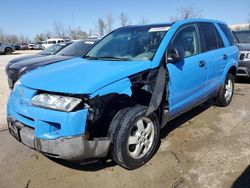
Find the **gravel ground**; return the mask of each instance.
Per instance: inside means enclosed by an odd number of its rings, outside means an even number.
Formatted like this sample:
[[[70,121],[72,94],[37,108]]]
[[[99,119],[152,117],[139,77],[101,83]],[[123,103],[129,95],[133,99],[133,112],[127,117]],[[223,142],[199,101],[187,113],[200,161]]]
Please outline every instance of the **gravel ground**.
[[[250,187],[250,139],[249,135],[250,129],[250,83],[245,80],[240,80],[235,87],[235,95],[231,105],[225,108],[214,107],[210,101],[183,115],[169,123],[167,127],[162,130],[161,143],[157,152],[151,160],[145,165],[137,170],[129,171],[122,168],[112,162],[97,162],[90,164],[73,164],[62,161],[52,160],[31,149],[17,142],[14,138],[9,135],[8,131],[0,131],[0,187],[16,188],[17,187],[23,188],[34,187],[90,187],[157,187],[168,188],[196,187],[223,188],[234,187]],[[5,62],[17,56],[14,55],[10,56],[0,56],[1,68],[1,105],[1,124],[5,127],[5,105],[7,100],[8,90],[4,68]]]
[[[6,127],[6,106],[8,98],[9,93],[10,91],[8,87],[7,78],[5,71],[5,67],[8,62],[12,59],[16,58],[17,57],[38,53],[38,51],[34,50],[31,51],[29,50],[25,51],[17,51],[11,55],[0,55],[0,130],[5,129]]]

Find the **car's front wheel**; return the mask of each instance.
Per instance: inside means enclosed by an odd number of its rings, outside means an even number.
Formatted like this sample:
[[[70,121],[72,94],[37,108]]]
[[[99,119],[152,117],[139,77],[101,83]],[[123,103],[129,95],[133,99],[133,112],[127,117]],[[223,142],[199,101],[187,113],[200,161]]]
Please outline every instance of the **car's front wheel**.
[[[120,110],[116,115],[111,123],[109,134],[111,138],[111,149],[113,160],[122,166],[128,169],[136,169],[144,164],[152,157],[156,150],[159,142],[159,136],[160,128],[158,118],[156,114],[154,113],[149,116],[146,116],[147,107],[138,105],[137,106]]]
[[[10,55],[12,53],[12,49],[10,48],[6,48],[4,52],[5,52],[6,55]]]
[[[234,91],[235,76],[234,76],[230,73],[228,73],[225,80],[224,84],[221,89],[218,95],[215,100],[216,101],[216,105],[224,107],[229,105],[231,102],[233,97]]]

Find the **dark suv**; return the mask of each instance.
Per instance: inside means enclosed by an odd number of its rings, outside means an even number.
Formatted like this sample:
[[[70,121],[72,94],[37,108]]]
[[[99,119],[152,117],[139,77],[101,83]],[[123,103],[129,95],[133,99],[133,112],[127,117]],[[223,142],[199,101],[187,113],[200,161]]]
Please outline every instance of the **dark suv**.
[[[240,55],[239,56],[239,66],[237,72],[237,76],[243,77],[247,77],[250,78],[250,29],[248,30],[244,30],[234,31],[236,37],[239,43],[236,45],[238,46]]]

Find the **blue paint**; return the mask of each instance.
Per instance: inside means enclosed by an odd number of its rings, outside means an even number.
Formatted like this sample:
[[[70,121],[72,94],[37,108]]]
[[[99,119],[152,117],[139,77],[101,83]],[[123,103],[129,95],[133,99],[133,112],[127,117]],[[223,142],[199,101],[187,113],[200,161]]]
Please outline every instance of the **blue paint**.
[[[170,115],[174,115],[180,112],[194,104],[204,99],[219,89],[224,82],[226,75],[231,67],[237,67],[238,50],[236,46],[230,46],[226,37],[219,27],[217,23],[224,23],[211,20],[197,19],[190,19],[177,22],[172,25],[162,41],[152,61],[148,60],[134,61],[113,61],[91,60],[79,58],[75,58],[42,67],[26,74],[20,80],[20,84],[12,92],[9,99],[7,111],[8,116],[11,116],[26,125],[35,128],[35,136],[44,139],[55,139],[60,137],[80,135],[85,133],[86,121],[88,114],[88,109],[84,109],[72,112],[63,112],[32,106],[30,102],[32,97],[36,95],[38,90],[61,93],[72,94],[88,94],[90,98],[101,96],[111,93],[124,94],[128,96],[132,96],[131,83],[128,77],[146,70],[156,68],[160,65],[161,60],[165,57],[165,52],[170,42],[178,29],[182,26],[189,23],[212,22],[215,26],[222,39],[225,46],[224,48],[213,50],[188,57],[181,61],[174,63],[168,63],[167,67],[169,74],[169,84],[167,89],[169,90]],[[202,68],[197,65],[201,61],[205,61],[206,65]],[[227,60],[223,59],[224,54],[228,55]]]

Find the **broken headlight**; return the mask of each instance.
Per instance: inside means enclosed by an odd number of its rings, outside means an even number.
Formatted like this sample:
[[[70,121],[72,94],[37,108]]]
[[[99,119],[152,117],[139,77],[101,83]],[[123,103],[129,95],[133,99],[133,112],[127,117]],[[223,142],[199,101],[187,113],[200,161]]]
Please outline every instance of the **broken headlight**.
[[[70,112],[82,102],[82,99],[77,98],[73,97],[64,96],[49,94],[39,94],[35,96],[34,96],[31,101],[32,105],[44,108],[47,108],[61,111]]]

